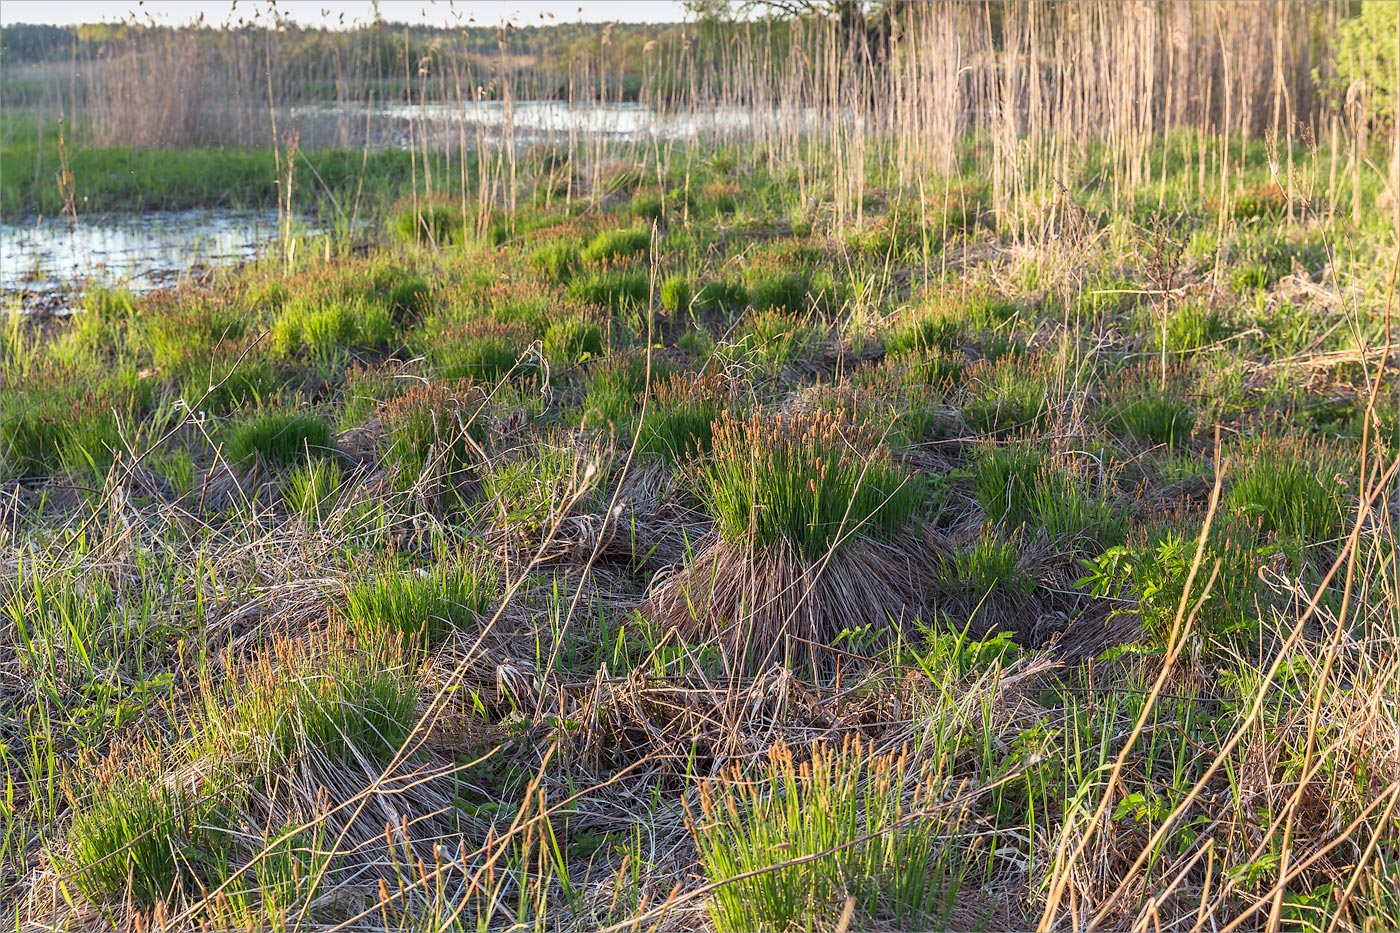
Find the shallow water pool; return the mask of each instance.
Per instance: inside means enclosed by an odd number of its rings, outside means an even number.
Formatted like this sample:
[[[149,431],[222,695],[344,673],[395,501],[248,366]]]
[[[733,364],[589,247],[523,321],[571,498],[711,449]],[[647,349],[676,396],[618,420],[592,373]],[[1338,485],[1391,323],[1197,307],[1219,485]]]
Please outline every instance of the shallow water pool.
[[[7,308],[17,302],[23,311],[68,311],[77,305],[82,288],[91,284],[121,286],[137,293],[173,284],[182,278],[218,266],[252,260],[278,239],[278,221],[276,211],[203,210],[167,211],[99,217],[80,217],[75,223],[47,218],[0,225],[0,286]]]

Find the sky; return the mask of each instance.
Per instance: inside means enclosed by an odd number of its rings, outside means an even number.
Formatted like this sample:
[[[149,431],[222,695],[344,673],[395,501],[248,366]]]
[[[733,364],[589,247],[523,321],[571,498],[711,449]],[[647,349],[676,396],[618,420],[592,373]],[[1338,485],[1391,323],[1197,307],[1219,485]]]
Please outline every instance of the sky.
[[[416,24],[446,26],[470,24],[492,26],[508,21],[520,26],[561,22],[680,22],[686,14],[679,0],[468,0],[380,0],[380,13],[386,20]],[[203,14],[205,22],[213,26],[248,18],[255,12],[267,13],[270,0],[108,0],[0,0],[0,26],[12,23],[45,23],[59,25],[95,22],[115,22],[129,18],[133,11],[143,22],[149,16],[162,25],[183,25]],[[276,0],[276,9],[304,26],[331,26],[368,21],[372,15],[371,0]]]

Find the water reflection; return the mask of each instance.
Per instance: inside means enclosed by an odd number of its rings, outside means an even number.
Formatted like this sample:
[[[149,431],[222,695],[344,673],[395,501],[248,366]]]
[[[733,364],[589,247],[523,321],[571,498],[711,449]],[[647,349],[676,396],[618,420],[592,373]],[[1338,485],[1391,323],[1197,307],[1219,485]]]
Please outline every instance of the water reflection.
[[[67,310],[75,302],[71,293],[84,282],[117,285],[139,292],[164,286],[193,271],[251,260],[277,239],[278,225],[276,211],[255,212],[214,209],[152,212],[95,218],[81,217],[75,224],[52,218],[0,224],[0,289],[10,302],[17,295],[24,310]]]

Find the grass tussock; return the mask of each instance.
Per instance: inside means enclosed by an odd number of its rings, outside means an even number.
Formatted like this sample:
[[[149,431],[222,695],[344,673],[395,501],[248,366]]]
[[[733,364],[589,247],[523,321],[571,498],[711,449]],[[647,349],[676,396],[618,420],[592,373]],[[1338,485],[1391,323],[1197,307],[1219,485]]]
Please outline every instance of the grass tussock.
[[[769,415],[759,412],[742,418],[723,414],[713,430],[713,458],[704,475],[708,502],[725,540],[761,550],[781,542],[812,561],[860,536],[888,539],[906,528],[921,503],[924,488],[917,478],[901,472],[891,463],[888,450],[868,426],[850,421],[841,413],[818,413],[811,415]]]
[[[838,746],[819,743],[799,754],[781,744],[772,747],[760,773],[752,776],[736,765],[727,775],[700,784],[698,809],[691,826],[703,869],[711,882],[742,879],[720,887],[709,902],[709,913],[717,931],[815,929],[845,922],[866,927],[886,923],[909,928],[944,922],[960,881],[957,859],[949,850],[960,829],[957,807],[939,807],[946,790],[926,766],[923,775],[906,753],[877,754],[857,737]]]

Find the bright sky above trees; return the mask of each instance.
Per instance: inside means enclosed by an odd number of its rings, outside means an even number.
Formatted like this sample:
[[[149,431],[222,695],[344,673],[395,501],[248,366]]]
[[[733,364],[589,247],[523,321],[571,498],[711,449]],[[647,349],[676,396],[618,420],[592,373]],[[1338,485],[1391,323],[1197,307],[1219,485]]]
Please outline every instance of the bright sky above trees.
[[[436,26],[469,25],[494,25],[507,20],[519,26],[579,21],[680,22],[685,16],[680,0],[450,0],[380,0],[379,11],[386,20]],[[149,16],[162,25],[183,25],[203,15],[205,22],[215,25],[251,20],[255,15],[267,20],[271,3],[267,0],[70,0],[58,4],[49,0],[5,0],[0,5],[0,25],[15,23],[48,23],[60,25],[90,22],[112,22],[130,18],[134,14],[143,22]],[[302,25],[334,27],[368,21],[374,15],[371,0],[278,0],[275,9]]]

